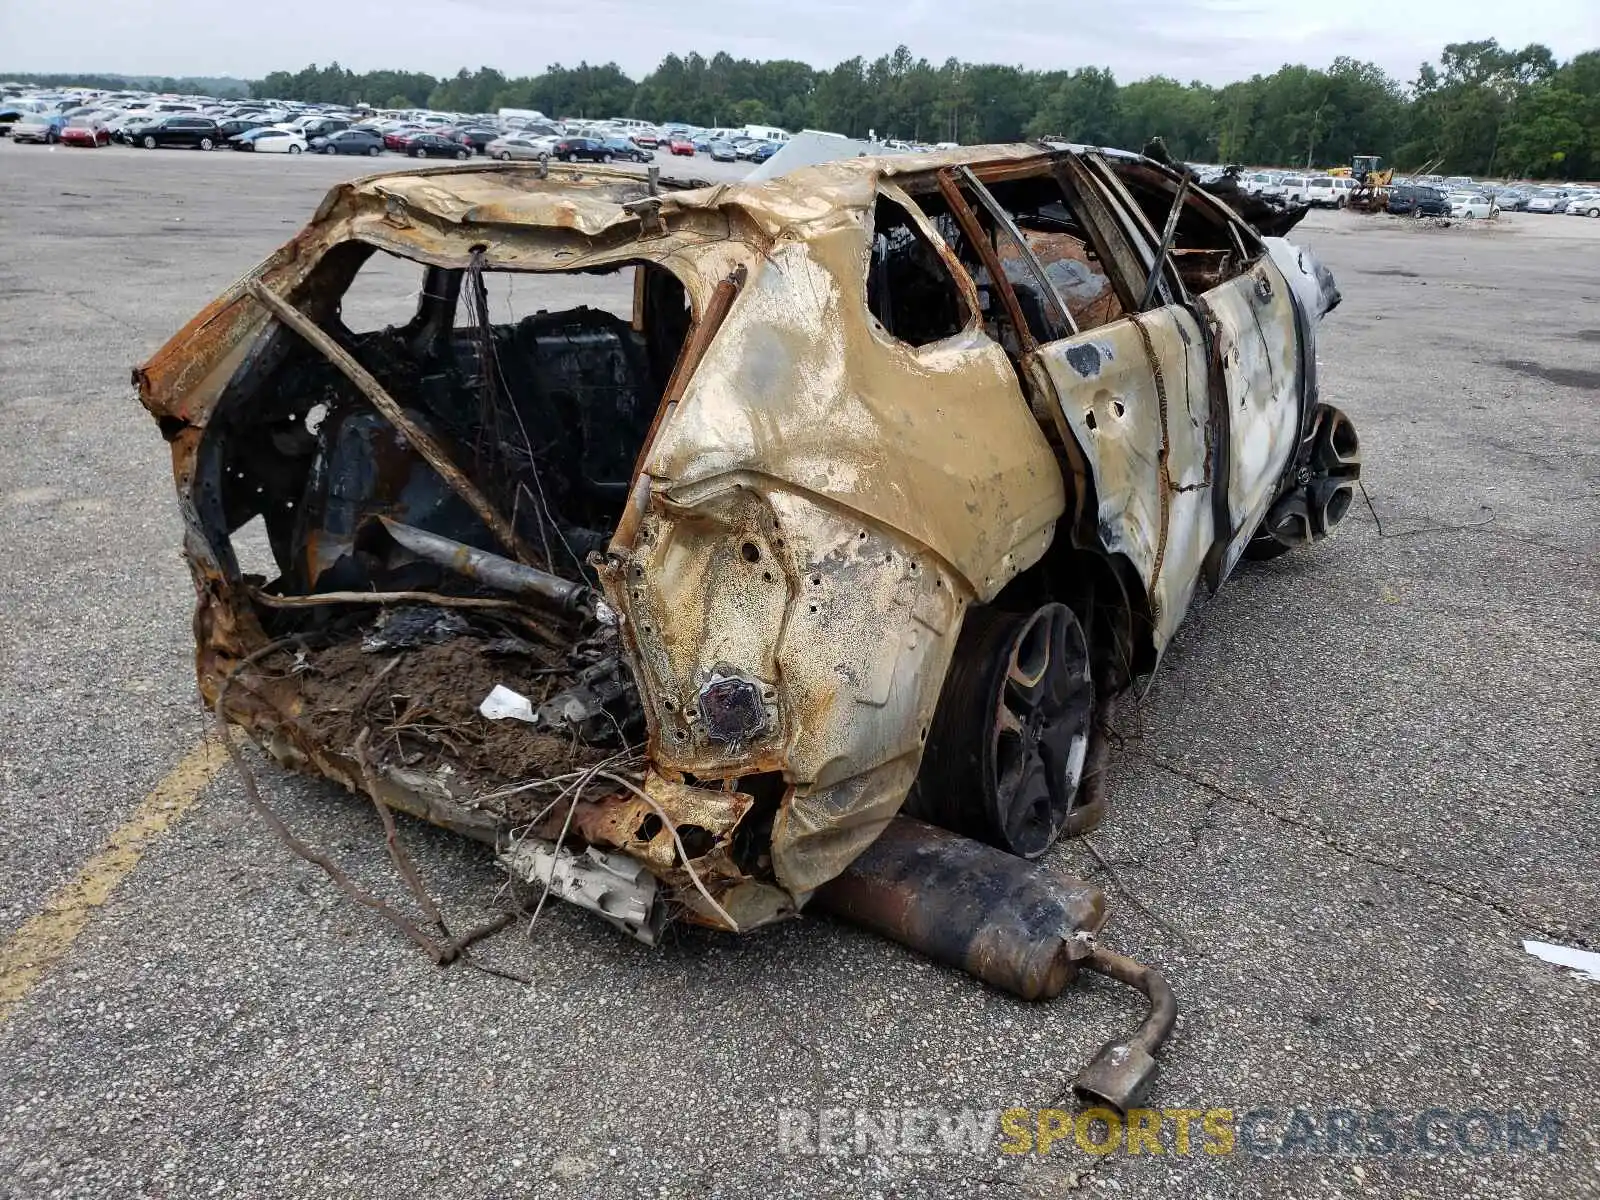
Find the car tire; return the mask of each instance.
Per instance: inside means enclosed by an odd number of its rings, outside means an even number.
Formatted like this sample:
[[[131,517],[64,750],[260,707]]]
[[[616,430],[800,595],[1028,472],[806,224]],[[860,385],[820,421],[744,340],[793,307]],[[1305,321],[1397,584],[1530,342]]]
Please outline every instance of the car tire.
[[[199,142],[199,149],[203,151],[210,151],[214,149],[215,145],[214,141],[208,137],[202,137]]]
[[[458,150],[455,155],[456,160],[465,160],[471,157],[471,152],[466,150]]]
[[[601,160],[603,163],[610,164],[613,160],[613,155],[609,153],[606,153],[601,156]]]
[[[153,136],[147,135],[142,140],[142,144],[144,148],[152,150],[156,148],[157,142]]]
[[[301,153],[301,148],[297,145],[290,145],[288,148],[288,153],[292,155],[297,155]]]
[[[419,159],[426,159],[428,155],[426,148],[422,147],[417,147],[412,153],[413,156]]]
[[[1584,216],[1591,218],[1600,218],[1600,206],[1595,206],[1584,209]]]
[[[372,157],[378,157],[381,153],[381,148],[377,146],[369,146],[366,151],[367,156]]]

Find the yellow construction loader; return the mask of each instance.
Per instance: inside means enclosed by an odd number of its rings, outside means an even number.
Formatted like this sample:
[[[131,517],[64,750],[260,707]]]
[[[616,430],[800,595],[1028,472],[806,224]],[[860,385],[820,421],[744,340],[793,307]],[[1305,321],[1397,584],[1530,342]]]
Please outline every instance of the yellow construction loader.
[[[1384,168],[1382,158],[1374,155],[1354,155],[1349,167],[1336,168],[1329,173],[1336,176],[1348,176],[1353,178],[1356,186],[1350,195],[1347,205],[1349,209],[1369,212],[1382,211],[1387,207],[1389,189],[1392,183],[1394,172],[1392,167]]]

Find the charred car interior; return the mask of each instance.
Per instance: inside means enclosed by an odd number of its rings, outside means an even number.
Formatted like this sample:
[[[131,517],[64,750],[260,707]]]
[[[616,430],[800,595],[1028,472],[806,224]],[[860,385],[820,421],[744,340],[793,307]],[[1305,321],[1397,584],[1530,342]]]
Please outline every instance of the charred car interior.
[[[814,908],[839,914],[1030,999],[1057,995],[1082,965],[1141,988],[1152,1011],[1134,1038],[1108,1046],[1077,1079],[1081,1093],[1126,1108],[1146,1092],[1176,1007],[1161,977],[1095,941],[1106,914],[1101,893],[1036,862],[1059,838],[1092,829],[1104,815],[1105,732],[1119,693],[1156,666],[1198,587],[1219,588],[1238,563],[1325,537],[1348,509],[1361,461],[1351,422],[1316,393],[1315,324],[1339,299],[1331,277],[1305,250],[1260,233],[1178,171],[1140,156],[1040,143],[821,164],[759,183],[707,186],[599,168],[500,164],[371,177],[335,188],[303,231],[194,319],[134,375],[170,446],[196,591],[197,671],[204,701],[281,762],[491,844],[509,873],[653,943],[671,918],[740,932]],[[375,330],[346,323],[344,301],[361,272],[380,261],[415,277],[415,310]],[[533,277],[574,303],[517,317],[489,299],[500,283]],[[234,541],[254,521],[264,527],[272,568],[246,573]],[[626,317],[582,301],[598,282],[632,294]]]

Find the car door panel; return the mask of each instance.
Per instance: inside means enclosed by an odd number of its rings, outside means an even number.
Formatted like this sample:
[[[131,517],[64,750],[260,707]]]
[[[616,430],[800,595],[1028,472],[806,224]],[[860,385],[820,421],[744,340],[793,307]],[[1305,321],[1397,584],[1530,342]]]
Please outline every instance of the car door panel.
[[[1163,649],[1183,619],[1213,541],[1211,406],[1204,335],[1195,317],[1181,306],[1169,305],[1036,348],[1035,359],[1048,377],[1064,417],[1087,461],[1094,482],[1097,535],[1107,551],[1126,556],[1144,583],[1151,602],[1156,649]]]
[[[1214,587],[1228,577],[1276,496],[1283,472],[1296,448],[1301,433],[1301,367],[1295,313],[1289,285],[1270,258],[1263,254],[1246,272],[1202,294],[1197,301],[1210,326],[1226,394],[1226,419],[1220,423],[1226,441],[1227,528],[1218,530],[1218,551],[1209,573]]]

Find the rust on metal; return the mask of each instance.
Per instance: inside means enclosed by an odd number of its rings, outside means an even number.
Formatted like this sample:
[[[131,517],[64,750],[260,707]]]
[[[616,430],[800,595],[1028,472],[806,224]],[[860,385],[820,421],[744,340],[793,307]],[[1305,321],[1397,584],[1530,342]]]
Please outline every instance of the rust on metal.
[[[1170,163],[1043,143],[847,159],[719,186],[610,169],[490,163],[369,177],[334,187],[305,228],[204,310],[134,373],[140,396],[170,446],[195,594],[200,695],[232,721],[282,763],[562,872],[564,895],[650,939],[661,929],[652,896],[680,919],[739,932],[791,917],[813,901],[1024,997],[1052,996],[1083,965],[1147,990],[1154,1022],[1082,1080],[1084,1092],[1129,1104],[1147,1087],[1171,1004],[1160,983],[1091,944],[1105,916],[1099,892],[1029,861],[1106,815],[1104,717],[1118,692],[1158,663],[1202,582],[1219,587],[1239,562],[1326,537],[1350,506],[1362,460],[1353,425],[1316,387],[1315,324],[1339,299],[1331,278],[1308,252],[1258,230]],[[403,323],[360,332],[346,321],[344,299],[370,262],[414,273],[414,310]],[[540,307],[503,318],[486,285],[505,279]],[[260,523],[271,565],[246,569],[243,530]],[[582,303],[597,288],[615,293],[622,316]]]

